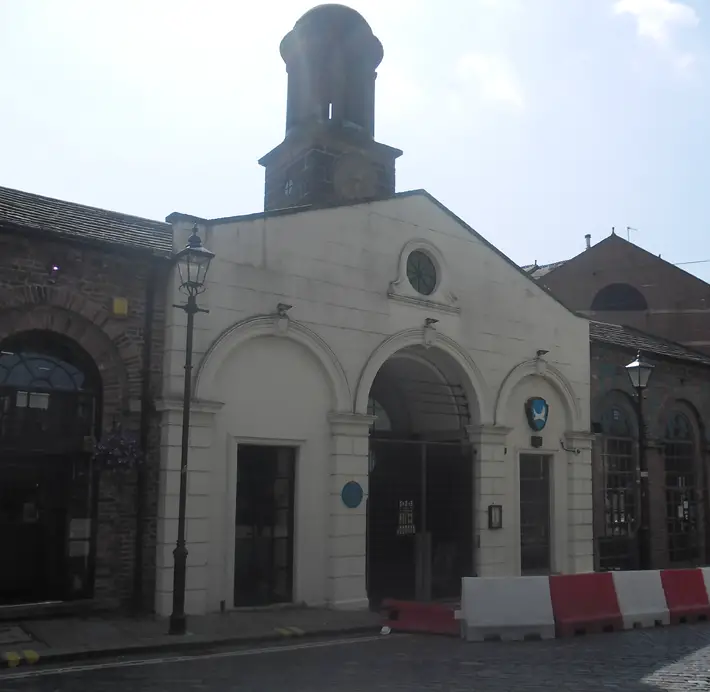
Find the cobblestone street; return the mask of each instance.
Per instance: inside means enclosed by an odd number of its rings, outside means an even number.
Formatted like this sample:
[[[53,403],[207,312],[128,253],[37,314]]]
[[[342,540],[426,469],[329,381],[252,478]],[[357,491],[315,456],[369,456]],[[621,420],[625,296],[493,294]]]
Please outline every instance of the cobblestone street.
[[[255,691],[289,690],[295,692],[398,690],[413,692],[433,690],[489,692],[529,692],[547,690],[590,692],[602,689],[647,692],[654,690],[710,691],[710,625],[704,624],[545,642],[469,644],[454,639],[410,636],[392,636],[360,641],[301,642],[260,651],[253,649],[176,661],[154,660],[136,665],[119,663],[114,667],[52,674],[39,668],[34,671],[16,669],[0,675],[3,692],[130,692]],[[32,677],[16,678],[27,671]]]

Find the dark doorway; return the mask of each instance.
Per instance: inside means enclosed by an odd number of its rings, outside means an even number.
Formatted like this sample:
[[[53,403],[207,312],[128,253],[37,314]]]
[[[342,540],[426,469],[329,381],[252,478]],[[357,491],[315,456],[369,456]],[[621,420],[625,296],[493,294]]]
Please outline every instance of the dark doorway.
[[[391,440],[383,438],[372,438],[371,443],[368,513],[368,594],[372,605],[376,606],[385,598],[426,601],[454,599],[460,597],[460,578],[472,574],[473,552],[472,542],[473,530],[473,466],[470,446],[461,442],[428,442]]]
[[[75,344],[61,335],[43,331],[30,331],[10,337],[0,345],[0,533],[3,537],[3,566],[0,572],[0,605],[91,597],[92,593],[95,544],[96,482],[87,448],[99,432],[101,383],[98,370],[90,357]]]
[[[291,602],[293,598],[294,493],[296,449],[288,447],[249,445],[238,445],[237,474],[234,603],[234,607],[259,606]]]
[[[520,456],[520,504],[521,574],[524,576],[549,574],[551,566],[550,505],[550,457],[542,455],[524,454]]]

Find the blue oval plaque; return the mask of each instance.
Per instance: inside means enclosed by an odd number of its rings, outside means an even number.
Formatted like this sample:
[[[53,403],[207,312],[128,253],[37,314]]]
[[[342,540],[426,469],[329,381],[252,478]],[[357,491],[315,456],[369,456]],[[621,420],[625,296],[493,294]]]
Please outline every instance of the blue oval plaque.
[[[341,496],[342,500],[345,506],[352,509],[357,508],[363,500],[364,492],[360,484],[355,481],[349,481],[342,487]]]

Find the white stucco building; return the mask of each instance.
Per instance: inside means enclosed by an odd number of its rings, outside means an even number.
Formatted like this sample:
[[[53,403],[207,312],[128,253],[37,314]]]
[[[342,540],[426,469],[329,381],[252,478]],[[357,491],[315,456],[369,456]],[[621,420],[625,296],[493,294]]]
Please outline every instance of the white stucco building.
[[[200,305],[210,312],[197,315],[187,503],[187,613],[198,613],[285,601],[360,609],[384,597],[455,598],[459,577],[590,571],[593,565],[588,323],[567,310],[478,234],[424,191],[394,193],[394,161],[401,152],[373,141],[374,74],[383,50],[360,15],[340,5],[318,7],[303,17],[281,45],[290,76],[286,140],[261,161],[266,168],[266,212],[211,221],[182,214],[171,214],[176,250],[183,247],[195,223],[206,247],[216,253]],[[168,317],[158,535],[156,610],[167,615],[171,608],[173,552],[177,531],[185,315],[176,309]],[[299,71],[327,61],[302,59],[323,50],[338,51],[340,69],[322,78],[317,91]],[[340,38],[334,46],[311,40],[325,26]],[[489,528],[489,505],[502,508],[502,528]],[[180,302],[176,282],[167,304]],[[534,398],[539,409],[537,418],[528,410]],[[359,68],[348,69],[355,54]]]

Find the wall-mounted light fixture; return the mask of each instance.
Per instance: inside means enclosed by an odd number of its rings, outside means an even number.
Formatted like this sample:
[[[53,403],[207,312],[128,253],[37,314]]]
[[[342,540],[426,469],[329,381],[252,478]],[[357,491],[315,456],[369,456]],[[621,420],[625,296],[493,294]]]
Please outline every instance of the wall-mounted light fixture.
[[[488,506],[488,529],[494,530],[501,529],[503,525],[502,522],[502,505],[496,504],[492,504]]]
[[[424,323],[423,334],[423,347],[428,348],[435,344],[437,336],[437,332],[435,326],[439,321],[437,318],[426,318]]]
[[[285,303],[277,303],[277,312],[275,320],[275,328],[277,334],[284,335],[288,332],[290,325],[290,320],[288,314],[289,310],[291,310],[293,306]]]
[[[543,349],[538,349],[536,353],[536,356],[538,359],[549,353],[549,350]]]
[[[49,279],[48,279],[50,283],[55,283],[57,279],[60,272],[60,266],[57,264],[52,264],[49,268]]]

